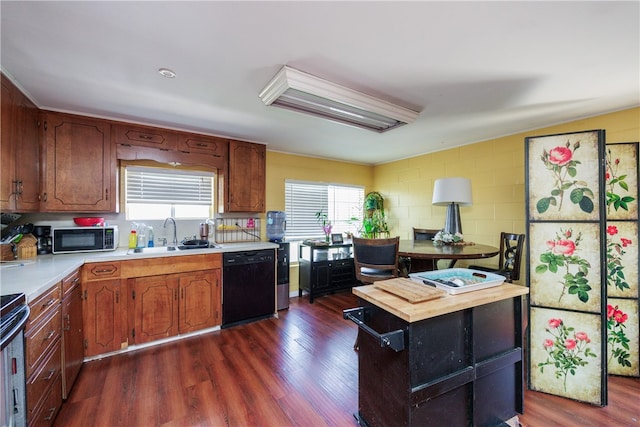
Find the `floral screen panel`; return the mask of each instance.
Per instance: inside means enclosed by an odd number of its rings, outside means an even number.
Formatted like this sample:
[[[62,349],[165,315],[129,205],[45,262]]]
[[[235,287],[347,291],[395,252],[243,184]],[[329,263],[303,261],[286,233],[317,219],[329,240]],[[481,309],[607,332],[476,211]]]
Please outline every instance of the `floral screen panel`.
[[[638,377],[640,372],[639,306],[638,302],[639,292],[638,286],[639,266],[638,194],[638,142],[628,143],[606,144],[606,166],[605,175],[606,197],[606,219],[607,298],[607,318],[608,370],[609,374]]]
[[[529,354],[528,385],[530,389],[603,406],[607,404],[607,351],[605,235],[605,132],[600,130],[526,138],[526,202],[528,235],[527,244],[527,281],[530,288],[529,303]]]

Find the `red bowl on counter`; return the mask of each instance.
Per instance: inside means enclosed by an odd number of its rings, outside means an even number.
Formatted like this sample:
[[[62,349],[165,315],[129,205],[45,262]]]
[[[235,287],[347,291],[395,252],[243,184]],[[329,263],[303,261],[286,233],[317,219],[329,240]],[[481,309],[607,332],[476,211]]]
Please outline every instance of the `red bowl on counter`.
[[[104,218],[102,217],[75,217],[77,218],[73,218],[73,219],[75,223],[76,224],[80,226],[99,226],[104,225]]]

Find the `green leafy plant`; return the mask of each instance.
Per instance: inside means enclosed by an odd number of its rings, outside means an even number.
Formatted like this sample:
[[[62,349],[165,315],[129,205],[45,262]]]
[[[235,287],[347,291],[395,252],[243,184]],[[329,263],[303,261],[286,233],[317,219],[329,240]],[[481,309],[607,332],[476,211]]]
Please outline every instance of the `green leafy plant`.
[[[624,323],[628,320],[628,315],[617,308],[618,306],[607,305],[607,328],[608,332],[607,337],[607,344],[608,342],[610,352],[609,363],[611,363],[612,358],[615,357],[618,364],[624,367],[631,367],[629,348],[629,339],[627,338],[624,330],[626,327]]]
[[[623,291],[630,288],[630,286],[627,282],[624,272],[624,266],[622,262],[622,256],[626,253],[624,249],[625,248],[632,244],[632,240],[622,237],[620,238],[619,242],[613,240],[613,237],[618,234],[618,227],[611,225],[607,227],[607,246],[606,250],[607,262],[607,286],[614,286],[620,290]]]
[[[598,356],[587,346],[590,342],[588,335],[584,332],[575,332],[575,328],[571,327],[565,325],[562,319],[550,318],[544,331],[551,335],[551,338],[544,339],[542,344],[544,349],[547,354],[547,359],[537,365],[542,374],[546,365],[555,367],[555,378],[558,379],[562,378],[564,390],[566,391],[566,383],[568,374],[575,375],[578,368],[588,364],[587,357],[594,357]]]
[[[371,192],[366,195],[364,203],[364,215],[362,225],[360,232],[361,237],[368,238],[376,238],[382,235],[388,235],[389,233],[384,211],[384,200],[381,194],[377,192]]]
[[[548,251],[540,255],[540,264],[535,267],[535,274],[542,274],[548,271],[555,274],[562,274],[562,279],[559,283],[563,286],[558,302],[560,302],[563,297],[566,293],[577,296],[579,300],[585,303],[589,300],[589,291],[592,289],[588,282],[588,271],[591,266],[589,262],[575,254],[582,240],[582,233],[578,233],[577,237],[573,239],[573,230],[570,228],[564,231],[561,227],[559,234],[557,231],[554,239],[547,241]],[[577,271],[571,272],[571,266],[577,267]]]
[[[561,210],[566,191],[571,190],[569,194],[569,198],[571,202],[579,206],[581,210],[587,213],[591,213],[594,209],[594,204],[593,202],[594,194],[592,190],[588,188],[586,182],[574,179],[577,175],[577,167],[582,163],[574,158],[574,154],[580,147],[580,142],[578,141],[571,146],[570,142],[566,142],[565,146],[558,146],[548,151],[544,150],[541,159],[545,166],[552,174],[554,178],[554,184],[549,197],[545,197],[539,200],[536,205],[536,209],[541,214],[545,212],[552,206],[557,206],[559,211]]]
[[[635,198],[630,196],[623,196],[615,193],[616,186],[628,192],[629,188],[626,182],[627,175],[618,175],[618,171],[620,164],[620,159],[618,158],[612,159],[611,150],[608,148],[605,163],[606,168],[605,177],[606,185],[607,189],[606,194],[606,198],[607,212],[610,213],[612,208],[616,210],[623,209],[628,211],[629,204],[635,201]]]
[[[328,218],[328,216],[323,209],[315,213],[316,221],[320,224],[324,234],[325,234],[325,238],[326,242],[329,242],[331,232],[333,227],[331,222]]]

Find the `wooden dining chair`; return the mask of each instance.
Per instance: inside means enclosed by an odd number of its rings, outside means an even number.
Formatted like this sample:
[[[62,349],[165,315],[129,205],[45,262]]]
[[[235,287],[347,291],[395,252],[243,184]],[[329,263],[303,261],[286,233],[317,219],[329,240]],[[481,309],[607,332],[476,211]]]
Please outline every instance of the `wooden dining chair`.
[[[477,265],[472,265],[468,268],[490,272],[504,276],[507,282],[512,282],[519,279],[525,235],[503,232],[501,232],[500,239],[500,249],[498,267],[489,267]]]
[[[410,259],[405,261],[409,266],[409,272],[417,272],[437,270],[438,259],[427,260],[419,259]],[[429,229],[419,228],[413,227],[413,237],[414,241],[423,241],[425,240],[432,241],[436,234],[442,230],[436,229]]]
[[[398,264],[399,236],[391,238],[373,239],[358,238],[356,237],[352,238],[355,270],[356,279],[364,284],[371,284],[376,281],[399,277]]]

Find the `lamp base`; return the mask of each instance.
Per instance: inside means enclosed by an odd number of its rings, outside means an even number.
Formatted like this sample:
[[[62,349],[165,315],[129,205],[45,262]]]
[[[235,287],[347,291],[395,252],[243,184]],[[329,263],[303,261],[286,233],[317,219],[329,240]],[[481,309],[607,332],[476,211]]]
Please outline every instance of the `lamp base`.
[[[452,234],[458,233],[462,234],[462,229],[460,217],[459,206],[457,203],[452,203],[447,206],[447,211],[444,232]]]

